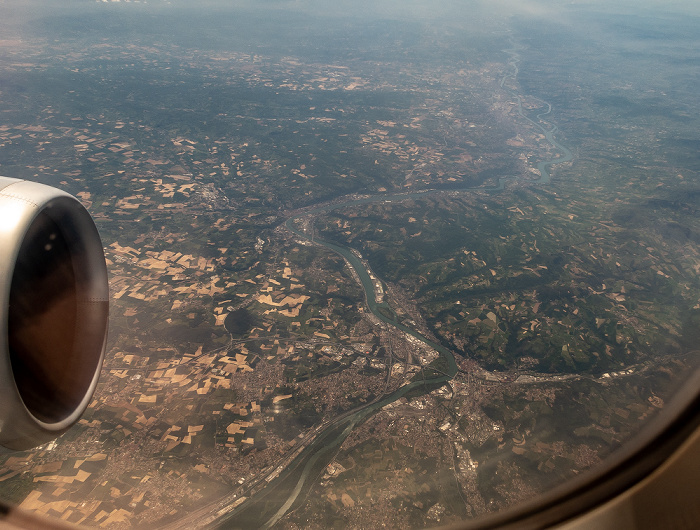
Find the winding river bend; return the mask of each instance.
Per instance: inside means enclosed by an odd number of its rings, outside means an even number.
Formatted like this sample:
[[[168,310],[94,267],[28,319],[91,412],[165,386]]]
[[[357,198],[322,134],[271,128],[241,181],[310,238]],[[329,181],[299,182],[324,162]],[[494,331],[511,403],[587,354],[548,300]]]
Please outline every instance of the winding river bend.
[[[216,528],[269,528],[276,524],[285,514],[302,503],[317,478],[334,457],[341,445],[356,426],[385,406],[399,399],[412,390],[429,385],[434,388],[451,380],[458,371],[454,355],[450,350],[430,340],[420,333],[385,315],[393,313],[386,302],[378,303],[375,296],[374,284],[363,262],[348,248],[316,238],[311,241],[311,237],[295,226],[295,221],[341,209],[377,202],[395,202],[424,197],[438,193],[444,193],[444,190],[430,190],[408,194],[376,195],[318,207],[307,210],[286,220],[285,227],[298,237],[325,248],[340,255],[352,266],[359,276],[369,310],[380,320],[416,338],[438,352],[447,367],[445,371],[432,370],[426,379],[412,381],[374,401],[341,415],[324,425],[298,455],[260,490],[231,512],[224,516],[215,523]],[[548,124],[543,117],[551,113],[551,104],[541,101],[548,109],[532,119],[524,113],[521,95],[513,94],[517,101],[519,115],[540,130],[546,139],[560,154],[553,159],[539,162],[537,168],[540,174],[539,179],[530,182],[537,184],[548,184],[551,180],[550,168],[554,165],[570,161],[573,157],[571,151],[556,141],[554,136],[558,129],[556,125]],[[515,80],[518,73],[519,48],[514,46],[504,51],[510,55],[509,61],[512,71],[505,74],[499,84],[502,89],[509,78]],[[495,191],[504,189],[506,182],[516,177],[502,177],[494,188],[468,188],[461,191]]]

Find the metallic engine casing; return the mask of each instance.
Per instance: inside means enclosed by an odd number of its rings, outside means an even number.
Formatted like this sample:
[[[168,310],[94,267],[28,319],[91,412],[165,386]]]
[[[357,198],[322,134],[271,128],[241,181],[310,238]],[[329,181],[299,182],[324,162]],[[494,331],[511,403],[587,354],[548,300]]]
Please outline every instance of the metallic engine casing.
[[[106,264],[101,240],[90,214],[75,197],[52,187],[28,181],[0,177],[0,393],[0,444],[11,449],[23,450],[46,443],[61,434],[77,421],[89,404],[97,384],[104,356],[106,342],[109,292]],[[70,219],[71,232],[69,236],[80,248],[80,257],[75,260],[82,286],[78,292],[76,327],[72,348],[84,352],[73,359],[89,359],[88,363],[82,362],[75,368],[93,371],[82,379],[89,382],[83,388],[74,388],[76,406],[70,410],[52,411],[52,420],[40,419],[28,409],[17,386],[10,353],[9,330],[10,312],[10,292],[20,249],[29,229],[42,211],[50,216],[60,209],[61,215]],[[47,406],[57,396],[45,395]],[[43,392],[41,387],[32,392]]]

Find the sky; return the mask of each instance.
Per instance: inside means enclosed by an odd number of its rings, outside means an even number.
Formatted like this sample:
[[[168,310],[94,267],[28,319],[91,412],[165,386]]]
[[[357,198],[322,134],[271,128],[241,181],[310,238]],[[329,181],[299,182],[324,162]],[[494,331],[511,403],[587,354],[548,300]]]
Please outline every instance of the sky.
[[[117,3],[146,4],[151,6],[176,7],[186,6],[198,10],[221,8],[255,10],[286,10],[299,11],[318,16],[348,16],[358,18],[408,20],[448,20],[456,18],[462,20],[496,19],[514,17],[534,17],[561,23],[575,23],[571,15],[586,9],[615,13],[642,13],[650,10],[660,14],[666,13],[675,14],[682,13],[700,17],[700,1],[694,0],[0,0],[0,16],[10,16],[21,6],[23,10],[35,8],[41,10],[81,6],[92,6]]]

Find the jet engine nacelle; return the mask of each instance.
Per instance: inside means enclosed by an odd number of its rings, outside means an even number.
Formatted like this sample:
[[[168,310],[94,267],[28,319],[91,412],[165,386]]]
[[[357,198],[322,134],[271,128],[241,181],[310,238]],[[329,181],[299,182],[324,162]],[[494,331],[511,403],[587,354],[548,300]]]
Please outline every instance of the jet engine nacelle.
[[[108,318],[108,286],[106,265],[101,240],[91,216],[78,200],[66,193],[48,186],[32,182],[0,177],[0,444],[11,449],[27,449],[47,442],[61,434],[77,421],[88,405],[96,387],[104,355]]]

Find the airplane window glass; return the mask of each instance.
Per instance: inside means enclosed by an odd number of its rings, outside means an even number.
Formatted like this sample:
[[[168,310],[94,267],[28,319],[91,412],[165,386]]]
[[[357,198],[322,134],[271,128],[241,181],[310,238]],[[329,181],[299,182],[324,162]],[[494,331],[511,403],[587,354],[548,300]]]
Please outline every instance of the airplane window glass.
[[[76,196],[89,209],[102,236],[110,275],[110,329],[104,366],[95,397],[81,420],[59,439],[32,450],[0,454],[0,497],[31,512],[90,527],[239,528],[421,528],[458,523],[526,502],[602,464],[656,418],[698,366],[700,331],[700,98],[697,88],[700,9],[691,2],[567,2],[522,1],[418,2],[78,1],[67,3],[9,0],[0,4],[0,175],[53,185]],[[27,275],[61,272],[40,255],[27,260]],[[62,298],[50,280],[28,311]],[[68,303],[53,312],[60,321],[75,319]],[[23,392],[41,394],[43,385],[24,378]],[[23,337],[24,344],[52,340],[43,335]]]

